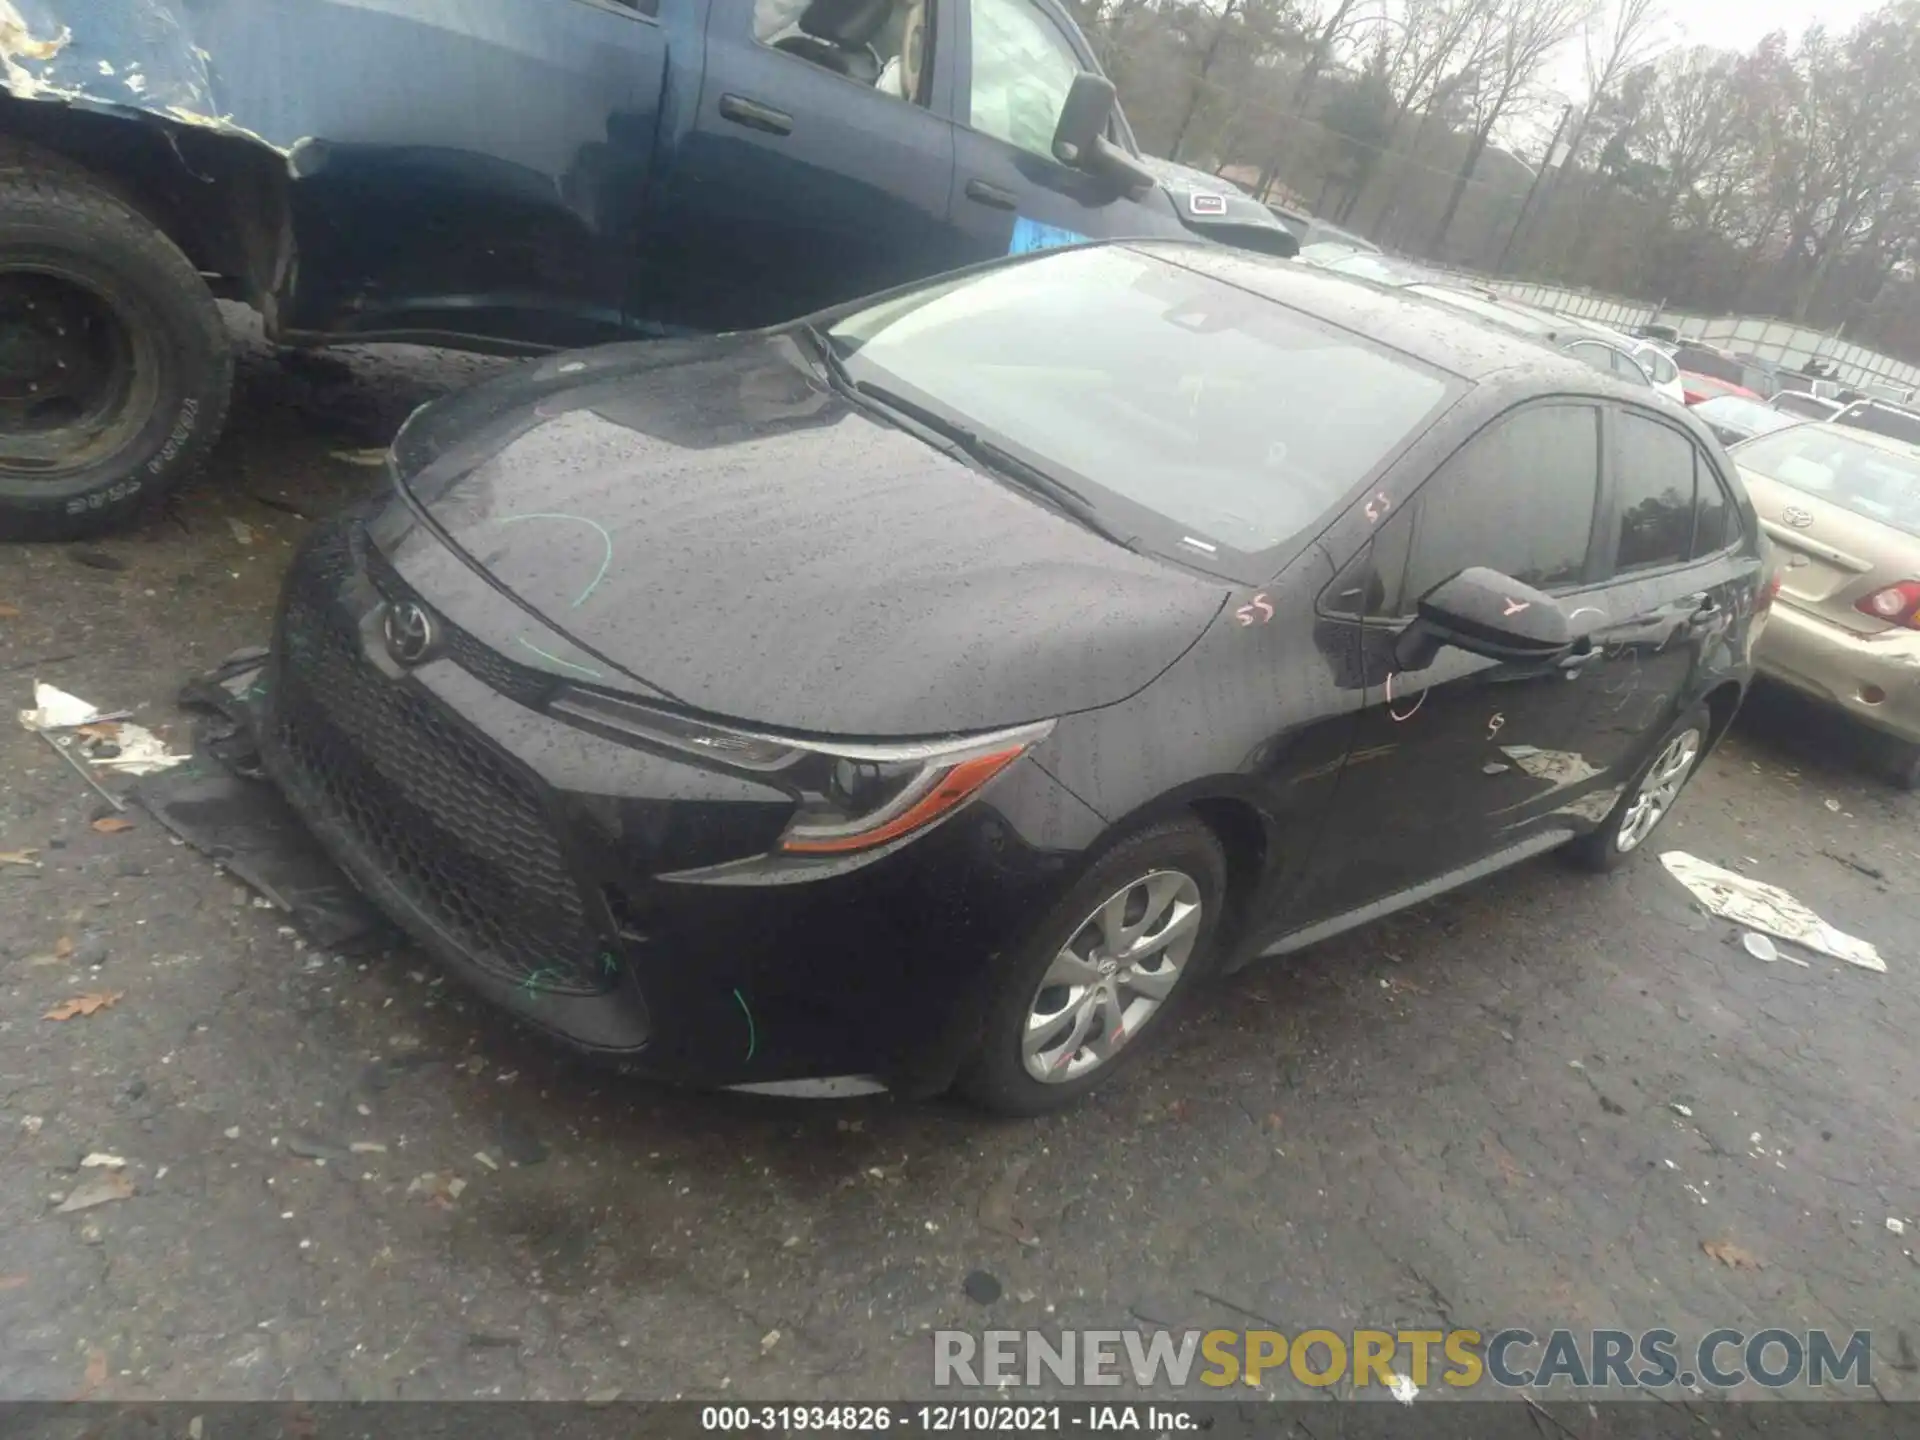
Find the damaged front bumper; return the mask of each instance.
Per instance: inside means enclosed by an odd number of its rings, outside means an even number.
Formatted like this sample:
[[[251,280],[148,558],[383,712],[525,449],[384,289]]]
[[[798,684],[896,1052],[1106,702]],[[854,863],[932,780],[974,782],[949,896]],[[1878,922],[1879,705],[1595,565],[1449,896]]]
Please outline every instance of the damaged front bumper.
[[[386,603],[369,571],[365,532],[337,524],[319,529],[294,561],[278,618],[259,735],[266,768],[328,852],[405,932],[494,1003],[556,1039],[647,1073],[703,1085],[750,1085],[834,1075],[874,1074],[909,1094],[944,1089],[969,1044],[998,956],[1064,883],[1061,859],[1026,845],[1000,811],[982,802],[911,845],[858,871],[803,884],[704,886],[659,877],[770,846],[792,809],[789,797],[755,782],[583,732],[513,697],[515,675],[450,642],[444,655],[402,672],[379,649],[377,617]],[[1035,767],[1006,777],[1012,788],[1052,783]]]

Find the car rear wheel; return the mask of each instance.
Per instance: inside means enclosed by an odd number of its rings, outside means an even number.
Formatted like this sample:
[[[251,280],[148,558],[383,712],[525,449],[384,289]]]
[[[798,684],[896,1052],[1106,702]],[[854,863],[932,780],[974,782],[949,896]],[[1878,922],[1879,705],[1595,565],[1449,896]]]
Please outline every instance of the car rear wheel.
[[[72,163],[34,163],[34,155],[11,146],[0,152],[0,539],[73,538],[119,523],[192,472],[217,437],[229,403],[233,361],[218,305],[193,265],[159,229]]]
[[[1031,941],[1007,968],[992,1001],[978,1050],[959,1078],[960,1093],[987,1108],[1007,1114],[1034,1115],[1071,1104],[1133,1063],[1147,1042],[1165,1032],[1169,1016],[1186,997],[1209,959],[1225,893],[1225,862],[1217,839],[1198,821],[1171,821],[1137,832],[1106,852],[1035,928]]]
[[[1566,855],[1584,868],[1601,871],[1611,870],[1638,854],[1654,831],[1666,820],[1705,752],[1711,732],[1711,714],[1703,704],[1686,714],[1664,735],[1601,827],[1566,846]]]

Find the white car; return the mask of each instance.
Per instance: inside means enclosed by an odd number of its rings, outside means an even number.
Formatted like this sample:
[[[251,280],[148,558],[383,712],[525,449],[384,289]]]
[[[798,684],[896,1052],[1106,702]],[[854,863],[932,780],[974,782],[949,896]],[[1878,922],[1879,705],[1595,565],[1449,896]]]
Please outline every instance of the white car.
[[[1580,320],[1582,325],[1631,354],[1646,373],[1654,388],[1662,397],[1677,405],[1685,406],[1684,390],[1679,377],[1679,370],[1672,357],[1655,342],[1586,320]]]

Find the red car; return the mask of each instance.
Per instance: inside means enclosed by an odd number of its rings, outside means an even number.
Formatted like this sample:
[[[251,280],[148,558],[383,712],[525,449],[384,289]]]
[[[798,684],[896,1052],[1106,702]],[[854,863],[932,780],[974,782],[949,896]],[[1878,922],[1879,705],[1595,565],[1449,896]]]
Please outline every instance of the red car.
[[[1744,366],[1734,358],[1707,346],[1683,343],[1673,350],[1673,359],[1679,370],[1686,405],[1694,405],[1705,399],[1726,395],[1735,395],[1764,403],[1765,397],[1741,383],[1745,376]]]

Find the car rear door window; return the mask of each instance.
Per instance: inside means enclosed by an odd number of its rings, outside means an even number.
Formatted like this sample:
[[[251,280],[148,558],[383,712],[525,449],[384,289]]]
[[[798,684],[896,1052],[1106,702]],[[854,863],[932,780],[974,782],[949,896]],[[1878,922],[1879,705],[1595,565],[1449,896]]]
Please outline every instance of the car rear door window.
[[[1576,403],[1533,406],[1496,421],[1455,453],[1418,493],[1413,539],[1399,609],[1409,614],[1420,597],[1467,567],[1485,566],[1542,590],[1566,589],[1582,582],[1591,541],[1599,481],[1600,419],[1597,408]]]
[[[1615,455],[1618,524],[1615,573],[1622,574],[1680,563],[1688,559],[1694,530],[1695,486],[1695,452],[1693,443],[1681,431],[1631,412],[1620,415]]]

